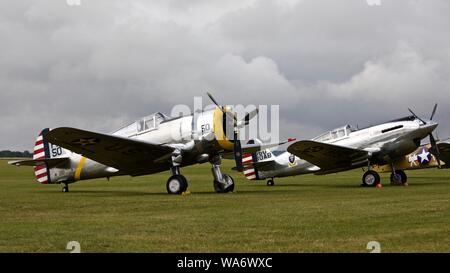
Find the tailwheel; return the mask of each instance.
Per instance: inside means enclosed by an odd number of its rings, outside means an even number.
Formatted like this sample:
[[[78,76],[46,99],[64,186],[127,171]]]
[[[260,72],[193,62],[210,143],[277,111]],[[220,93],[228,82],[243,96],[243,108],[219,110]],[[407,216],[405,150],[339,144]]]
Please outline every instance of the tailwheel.
[[[267,182],[267,186],[274,186],[274,180],[273,179],[269,179]]]
[[[186,191],[188,187],[188,183],[186,178],[182,175],[176,174],[177,175],[172,175],[168,180],[166,186],[167,192],[170,194],[181,194]]]
[[[62,188],[62,192],[64,193],[69,192],[69,188],[68,184],[65,184]]]
[[[219,193],[224,193],[233,192],[234,190],[234,181],[232,177],[226,174],[222,174],[222,182],[218,181],[215,178],[214,183],[214,187],[216,192]]]
[[[379,174],[377,172],[370,170],[366,172],[365,172],[362,178],[362,186],[372,187],[376,187],[381,181]]]
[[[402,170],[396,170],[396,171],[391,173],[390,180],[392,185],[407,185],[407,177],[406,173]]]

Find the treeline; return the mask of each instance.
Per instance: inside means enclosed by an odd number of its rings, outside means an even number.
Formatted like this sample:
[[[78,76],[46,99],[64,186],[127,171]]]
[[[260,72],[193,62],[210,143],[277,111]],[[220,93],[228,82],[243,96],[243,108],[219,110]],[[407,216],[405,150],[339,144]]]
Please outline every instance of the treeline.
[[[22,152],[18,151],[2,150],[4,151],[0,151],[0,158],[2,157],[17,158],[15,157],[23,158],[21,157],[27,158],[31,158],[32,156],[32,154],[28,151],[26,151]]]

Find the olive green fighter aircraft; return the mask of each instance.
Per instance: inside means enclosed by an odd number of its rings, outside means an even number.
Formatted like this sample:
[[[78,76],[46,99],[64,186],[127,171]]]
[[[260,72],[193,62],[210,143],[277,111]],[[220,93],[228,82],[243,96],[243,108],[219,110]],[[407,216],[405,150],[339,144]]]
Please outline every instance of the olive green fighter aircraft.
[[[8,164],[19,166],[33,166],[37,182],[44,184],[63,184],[62,192],[69,192],[68,184],[81,180],[124,175],[137,176],[150,174],[170,170],[171,174],[166,184],[167,192],[171,194],[180,194],[186,191],[188,187],[188,180],[181,174],[180,167],[207,162],[212,164],[213,183],[215,191],[219,193],[232,192],[234,188],[234,182],[232,177],[220,171],[222,156],[235,157],[237,168],[242,168],[242,153],[252,153],[264,148],[280,145],[286,142],[266,145],[262,148],[259,144],[241,145],[238,133],[239,129],[249,124],[250,120],[258,115],[258,107],[246,113],[243,120],[237,120],[237,113],[231,111],[230,107],[219,105],[213,97],[207,93],[216,106],[213,110],[198,111],[193,114],[174,118],[169,117],[159,112],[140,119],[109,134],[98,133],[79,129],[63,127],[50,130],[46,128],[41,132],[36,141],[32,160],[12,161]]]

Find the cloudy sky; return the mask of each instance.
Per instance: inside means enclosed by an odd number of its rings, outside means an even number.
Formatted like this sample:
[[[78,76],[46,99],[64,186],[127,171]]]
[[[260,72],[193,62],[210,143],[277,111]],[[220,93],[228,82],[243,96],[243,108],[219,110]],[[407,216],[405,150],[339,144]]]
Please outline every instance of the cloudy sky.
[[[321,132],[347,123],[363,125],[408,115],[407,107],[415,109],[418,114],[428,118],[435,102],[440,104],[435,118],[440,124],[437,135],[442,138],[450,136],[450,55],[450,0],[381,0],[381,6],[369,6],[366,0],[280,0],[276,1],[236,0],[171,0],[81,0],[80,6],[68,5],[74,0],[0,1],[0,149],[32,149],[34,139],[41,129],[47,127],[70,126],[103,132],[110,131],[141,116],[157,111],[169,113],[173,104],[193,105],[193,96],[204,96],[210,90],[223,104],[280,104],[280,130],[283,137],[310,138]]]

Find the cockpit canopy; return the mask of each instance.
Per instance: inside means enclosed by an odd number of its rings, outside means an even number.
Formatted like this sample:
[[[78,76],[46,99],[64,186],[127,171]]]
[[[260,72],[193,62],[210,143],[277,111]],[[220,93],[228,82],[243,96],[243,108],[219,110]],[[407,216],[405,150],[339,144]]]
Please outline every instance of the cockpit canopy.
[[[125,136],[127,137],[138,134],[156,129],[160,123],[164,121],[169,119],[170,117],[162,113],[158,112],[142,118],[126,126],[125,126],[118,130],[113,133],[115,135]]]
[[[347,124],[347,125],[335,129],[318,136],[313,139],[314,141],[323,142],[327,142],[333,140],[342,138],[347,136],[352,132],[357,130],[356,128],[352,126]]]

